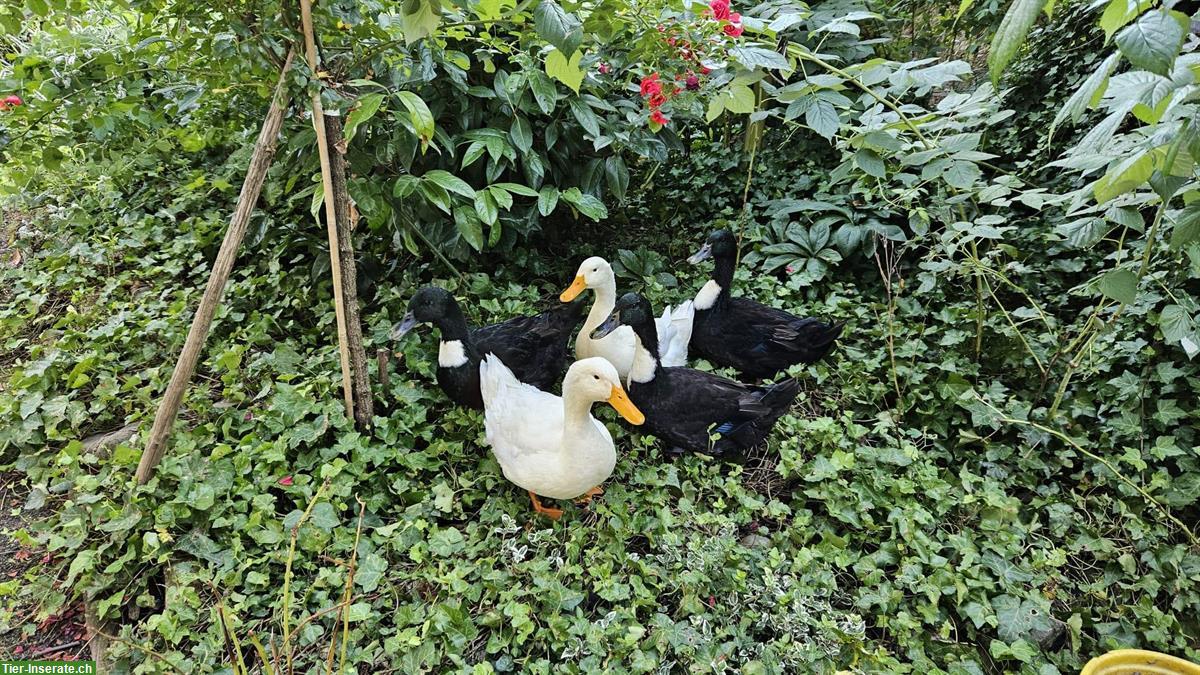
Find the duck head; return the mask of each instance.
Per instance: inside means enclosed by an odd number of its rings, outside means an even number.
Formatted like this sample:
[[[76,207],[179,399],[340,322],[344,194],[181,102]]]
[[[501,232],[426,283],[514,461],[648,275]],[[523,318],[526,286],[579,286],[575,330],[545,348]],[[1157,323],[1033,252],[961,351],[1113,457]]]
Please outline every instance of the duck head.
[[[440,326],[448,319],[461,316],[457,303],[449,292],[443,289],[431,286],[427,286],[418,290],[410,301],[407,312],[400,322],[394,325],[391,332],[392,338],[398,340],[412,330],[418,323],[432,323]]]
[[[612,312],[606,321],[592,331],[591,336],[593,340],[601,339],[623,325],[629,325],[635,329],[654,321],[651,305],[647,299],[636,293],[630,292],[618,299]]]
[[[573,395],[578,395],[590,403],[603,401],[609,403],[624,418],[632,424],[639,425],[646,421],[643,413],[634,405],[621,385],[617,370],[605,359],[598,356],[577,361],[570,366],[564,379],[563,387],[564,393],[569,389]]]
[[[710,258],[731,258],[736,256],[737,250],[737,243],[733,234],[729,230],[723,229],[714,232],[707,238],[703,246],[694,254],[686,260],[692,264],[697,264]]]
[[[570,302],[586,289],[595,289],[608,284],[615,284],[615,277],[611,265],[604,259],[596,255],[585,260],[579,267],[572,283],[560,296],[561,302]]]

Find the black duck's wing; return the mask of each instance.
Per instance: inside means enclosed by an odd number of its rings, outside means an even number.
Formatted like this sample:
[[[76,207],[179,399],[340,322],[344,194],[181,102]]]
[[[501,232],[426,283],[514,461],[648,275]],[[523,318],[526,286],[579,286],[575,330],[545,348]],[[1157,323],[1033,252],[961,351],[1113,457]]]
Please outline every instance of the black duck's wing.
[[[567,355],[567,341],[581,318],[583,303],[572,303],[554,307],[536,315],[519,316],[504,322],[481,327],[473,331],[472,338],[480,354],[494,353],[509,367],[520,380],[544,389],[551,386],[563,369]]]
[[[737,298],[733,313],[747,325],[747,333],[751,333],[756,337],[747,345],[746,354],[753,356],[765,356],[771,354],[789,354],[792,362],[812,363],[822,358],[831,351],[844,326],[844,323],[825,323],[810,317],[798,317],[788,312],[743,298]]]

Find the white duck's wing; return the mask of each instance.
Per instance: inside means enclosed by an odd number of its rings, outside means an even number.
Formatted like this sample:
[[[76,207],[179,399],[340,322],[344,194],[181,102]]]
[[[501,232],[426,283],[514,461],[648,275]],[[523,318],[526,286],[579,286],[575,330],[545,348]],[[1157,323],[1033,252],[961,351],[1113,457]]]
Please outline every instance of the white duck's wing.
[[[665,308],[662,316],[655,321],[659,338],[660,350],[660,361],[663,366],[670,367],[686,366],[688,349],[693,328],[695,310],[692,301],[685,301],[678,306]]]
[[[561,445],[563,429],[563,407],[561,398],[518,380],[508,367],[493,354],[489,354],[480,362],[480,386],[484,407],[486,438],[502,467],[507,467],[518,461],[528,461],[530,455],[557,452]]]

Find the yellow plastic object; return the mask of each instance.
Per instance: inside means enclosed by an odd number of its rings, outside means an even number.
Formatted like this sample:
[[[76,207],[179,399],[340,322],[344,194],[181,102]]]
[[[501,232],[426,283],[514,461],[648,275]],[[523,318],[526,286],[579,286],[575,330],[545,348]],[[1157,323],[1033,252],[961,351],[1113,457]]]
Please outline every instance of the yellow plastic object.
[[[1152,651],[1133,649],[1111,651],[1090,660],[1081,671],[1081,675],[1200,675],[1200,666],[1176,657]]]

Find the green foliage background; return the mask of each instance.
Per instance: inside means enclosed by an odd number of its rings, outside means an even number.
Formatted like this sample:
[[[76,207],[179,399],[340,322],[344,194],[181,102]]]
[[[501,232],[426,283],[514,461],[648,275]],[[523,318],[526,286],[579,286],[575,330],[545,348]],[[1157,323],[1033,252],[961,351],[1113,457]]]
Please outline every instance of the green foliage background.
[[[656,25],[699,21],[679,4],[321,3],[316,16],[327,73],[294,69],[285,136],[167,456],[149,485],[133,487],[140,448],[233,208],[255,133],[296,20],[272,4],[29,2],[0,9],[7,32],[0,81],[27,104],[0,114],[5,220],[0,279],[0,465],[15,472],[41,519],[10,535],[53,559],[0,584],[0,629],[20,635],[86,596],[119,630],[112,652],[129,672],[279,672],[287,644],[301,673],[334,663],[345,672],[779,672],[1070,673],[1106,649],[1138,646],[1200,660],[1200,456],[1195,430],[1200,379],[1194,360],[1200,251],[1195,177],[1194,58],[1104,38],[1157,9],[1139,6],[1115,29],[1107,8],[1062,7],[1023,44],[992,41],[1035,3],[933,5],[917,23],[910,3],[770,2],[744,10],[748,36],[700,88],[674,101],[671,125],[655,133],[636,88],[641,75],[680,67]],[[800,370],[806,389],[761,453],[738,465],[697,456],[668,460],[654,439],[618,430],[619,464],[603,499],[555,524],[536,520],[485,449],[480,415],[451,407],[433,384],[434,342],[429,336],[395,345],[386,336],[415,286],[433,281],[451,289],[480,324],[548,306],[584,256],[600,254],[617,264],[620,285],[669,303],[694,295],[706,273],[680,261],[720,225],[744,235],[737,291],[782,308],[849,322],[844,340],[826,362]],[[341,414],[335,334],[313,133],[303,115],[305,90],[347,113],[352,195],[363,218],[355,232],[367,346],[403,351],[371,433],[355,432]],[[82,439],[135,421],[143,433],[103,454],[87,452]],[[1016,58],[993,88],[982,71],[990,49]],[[577,73],[545,67],[553,51],[580,55]],[[353,560],[352,600],[342,603]]]

